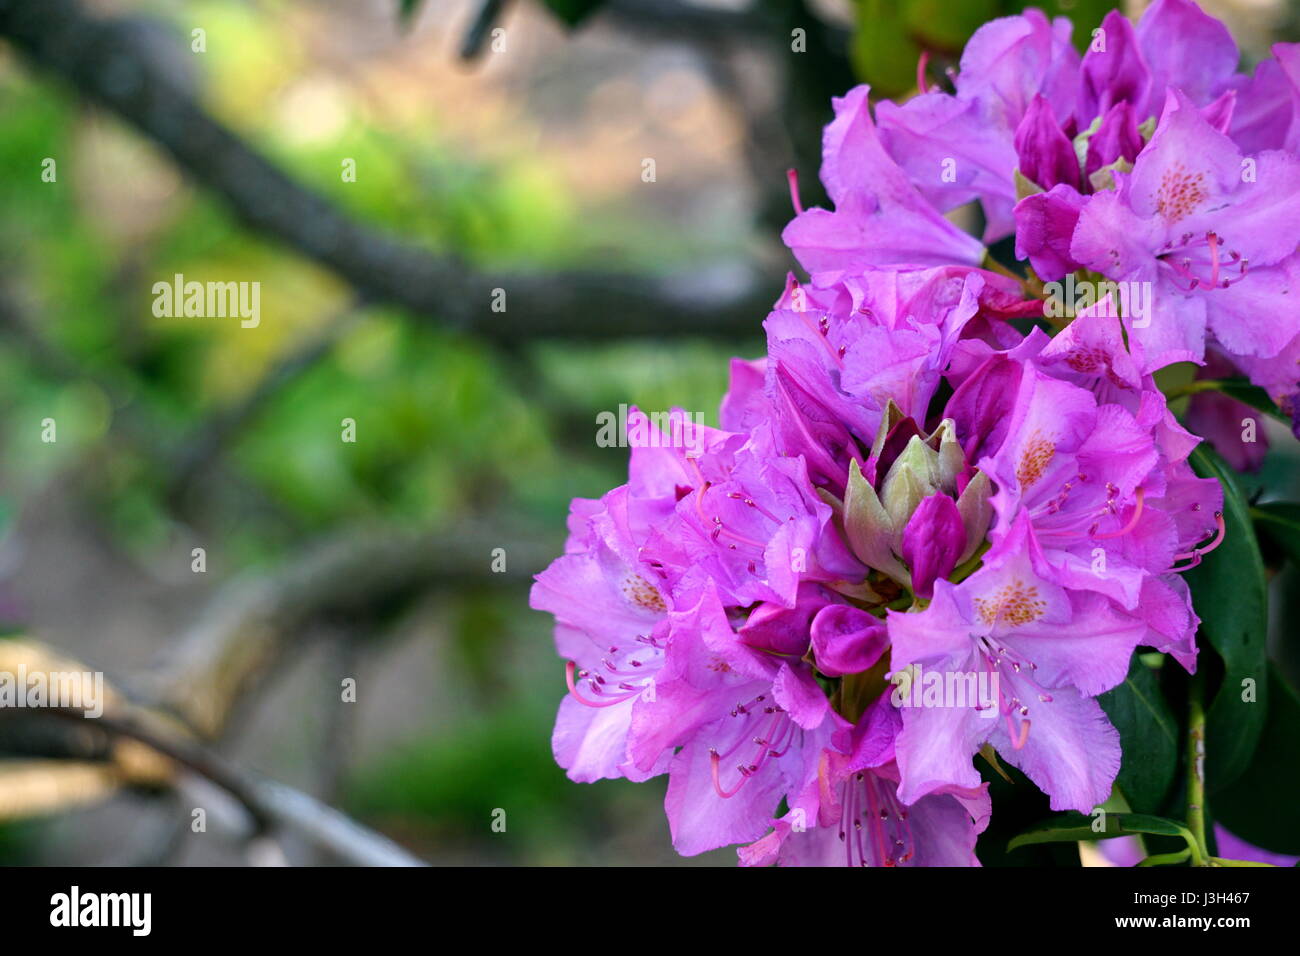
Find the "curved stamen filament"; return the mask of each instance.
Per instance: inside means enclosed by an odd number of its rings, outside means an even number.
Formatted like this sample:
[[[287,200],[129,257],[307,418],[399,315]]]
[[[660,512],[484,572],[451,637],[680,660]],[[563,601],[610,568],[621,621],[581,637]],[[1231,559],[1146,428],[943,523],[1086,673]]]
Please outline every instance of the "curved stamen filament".
[[[780,520],[768,510],[753,499],[746,496],[739,492],[728,492],[728,497],[740,501],[747,506],[752,508],[762,515],[775,523],[780,524]]]
[[[1174,572],[1182,572],[1198,565],[1204,555],[1213,551],[1221,544],[1226,535],[1226,526],[1221,512],[1216,512],[1215,517],[1217,528],[1217,535],[1207,546],[1196,548],[1189,552],[1179,554],[1174,557],[1174,561],[1188,560],[1192,563],[1181,567],[1170,568]]]
[[[1123,528],[1118,531],[1093,535],[1097,539],[1108,539],[1121,537],[1131,532],[1140,519],[1144,509],[1145,490],[1139,487],[1136,491],[1136,500],[1134,512]]]
[[[569,660],[566,664],[566,683],[571,694],[578,702],[586,706],[596,708],[603,708],[617,705],[638,696],[642,692],[641,688],[630,689],[624,688],[627,692],[617,697],[604,701],[595,701],[585,698],[578,690],[575,677],[584,675],[576,675],[576,662]],[[595,693],[603,695],[604,692],[597,688]]]
[[[728,791],[723,789],[720,781],[719,770],[721,759],[720,755],[715,751],[710,752],[712,780],[715,791],[720,798],[727,799],[735,795],[741,789],[748,778],[743,775],[734,788]]]
[[[602,658],[601,663],[606,673],[615,677],[620,677],[639,676],[646,672],[640,669],[643,666],[641,662],[633,660],[627,661],[634,668],[630,670],[621,669],[607,658]]]
[[[773,714],[764,735],[747,739],[742,736],[724,753],[719,753],[715,748],[710,748],[711,773],[715,792],[725,800],[733,796],[772,759],[778,759],[786,754],[793,743],[795,732],[795,725],[780,708],[773,707],[763,712]],[[747,742],[758,747],[751,763],[737,766],[740,777],[735,786],[728,790],[723,788],[720,777],[721,762]],[[737,708],[735,714],[746,713],[742,708]]]
[[[768,755],[772,758],[777,759],[784,756],[788,752],[794,741],[795,731],[795,727],[792,721],[787,721],[783,728],[784,734],[784,740],[779,744],[775,744],[770,747]]]

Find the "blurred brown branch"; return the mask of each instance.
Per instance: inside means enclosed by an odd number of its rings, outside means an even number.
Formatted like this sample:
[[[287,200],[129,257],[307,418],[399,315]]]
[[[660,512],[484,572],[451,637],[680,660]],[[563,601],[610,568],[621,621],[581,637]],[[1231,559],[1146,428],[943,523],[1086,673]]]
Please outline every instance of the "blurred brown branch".
[[[497,518],[418,535],[352,531],[289,561],[279,574],[251,576],[233,582],[217,594],[187,634],[182,637],[171,660],[147,682],[151,696],[211,740],[219,737],[242,697],[300,638],[318,624],[337,620],[370,622],[432,589],[456,590],[471,585],[521,583],[543,569],[561,548],[555,534],[528,527],[525,522]],[[505,571],[494,573],[491,567],[494,547],[506,549]]]
[[[100,717],[88,717],[81,711],[60,707],[45,708],[33,715],[7,709],[0,711],[0,721],[59,718],[69,732],[62,741],[72,759],[9,760],[0,765],[0,821],[61,811],[106,799],[121,787],[184,787],[186,774],[197,776],[221,789],[243,808],[244,814],[212,813],[213,825],[224,826],[230,836],[253,845],[280,830],[295,832],[350,864],[378,866],[419,866],[423,863],[384,836],[367,829],[340,812],[291,787],[245,773],[194,738],[167,716],[116,696]],[[23,643],[10,645],[32,659],[37,670],[62,671],[83,665],[48,656],[40,644]],[[108,760],[80,760],[76,755],[87,737],[103,737],[112,747]]]
[[[333,271],[366,298],[403,307],[418,317],[498,341],[575,337],[594,340],[639,336],[756,336],[771,301],[770,290],[757,290],[753,276],[729,268],[695,270],[690,277],[653,278],[591,271],[482,274],[450,255],[437,255],[346,217],[331,201],[301,185],[204,110],[140,30],[140,21],[93,16],[79,0],[0,0],[0,33],[37,65],[65,79],[82,93],[108,107],[167,151],[195,181],[217,193],[246,226],[280,241]],[[506,290],[507,311],[490,310],[496,289]]]
[[[13,751],[5,723],[63,717],[68,734],[18,732],[20,760],[0,764],[0,819],[52,812],[101,801],[122,786],[178,786],[178,767],[212,782],[243,805],[252,824],[240,837],[251,840],[267,829],[289,828],[349,862],[373,865],[411,865],[417,862],[401,849],[310,796],[239,770],[213,749],[245,696],[307,635],[324,623],[346,621],[359,631],[432,589],[524,582],[545,565],[559,546],[541,533],[521,534],[520,522],[502,520],[424,534],[348,534],[288,563],[280,574],[245,577],[220,590],[166,663],[156,671],[132,675],[130,692],[108,687],[102,717],[93,720],[74,710],[0,711],[0,752]],[[30,641],[0,641],[0,671],[83,673],[89,669]],[[506,547],[505,570],[492,572],[493,548]]]
[[[820,17],[806,0],[755,0],[743,9],[701,5],[685,0],[606,0],[599,10],[611,23],[639,37],[649,36],[696,46],[702,66],[736,110],[746,134],[744,155],[756,188],[759,219],[776,235],[792,216],[785,172],[791,168],[798,170],[804,206],[825,204],[826,198],[817,174],[820,165],[821,129],[831,118],[831,100],[856,83],[848,58],[849,30]],[[753,67],[735,53],[755,50],[762,55],[764,72],[772,74],[775,97],[765,84],[754,84],[744,75]],[[796,52],[793,42],[797,34],[803,47]]]

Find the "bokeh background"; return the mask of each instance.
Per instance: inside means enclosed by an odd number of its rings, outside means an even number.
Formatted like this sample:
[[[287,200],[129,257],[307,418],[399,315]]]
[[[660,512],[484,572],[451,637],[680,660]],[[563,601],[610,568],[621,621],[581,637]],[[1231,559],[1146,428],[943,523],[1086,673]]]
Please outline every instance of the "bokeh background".
[[[183,718],[241,772],[274,779],[337,806],[432,864],[676,864],[661,807],[664,782],[571,784],[550,758],[550,726],[565,685],[546,616],[527,610],[528,579],[561,550],[569,498],[597,496],[623,479],[627,451],[596,446],[596,415],[629,402],[651,410],[681,406],[714,424],[730,356],[761,353],[761,322],[790,265],[778,238],[790,210],[784,170],[798,168],[806,205],[818,200],[817,157],[830,96],[865,78],[886,95],[907,95],[922,46],[942,70],[978,23],[1020,5],[996,0],[546,0],[202,0],[8,0],[0,6],[0,610],[8,634],[102,669],[117,688]],[[338,855],[289,834],[275,847],[190,828],[190,808],[212,797],[188,774],[175,787],[124,772],[65,778],[47,763],[43,730],[0,725],[0,863],[339,863]],[[261,326],[244,330],[235,318],[155,318],[151,286],[179,272],[188,279],[261,282]],[[1278,39],[1300,40],[1300,11],[1280,0],[1206,0],[1205,8],[1229,21],[1251,61]],[[1044,3],[1076,16],[1084,37],[1111,3]],[[377,241],[399,248],[407,269],[370,269]],[[1286,446],[1270,454],[1266,474],[1294,474],[1296,459]],[[357,230],[327,254],[315,240],[342,222]],[[106,760],[103,741],[88,740],[80,763]],[[724,849],[687,862],[732,865],[735,853]],[[357,442],[340,441],[341,419],[356,419]],[[231,135],[194,151],[215,124]],[[57,443],[40,440],[44,419],[57,421]],[[356,703],[341,702],[343,679],[356,680]],[[57,160],[57,182],[41,181],[44,159]],[[494,288],[506,291],[506,312],[490,310]],[[206,572],[191,570],[196,547],[206,549]],[[340,176],[344,159],[356,160],[355,183]]]

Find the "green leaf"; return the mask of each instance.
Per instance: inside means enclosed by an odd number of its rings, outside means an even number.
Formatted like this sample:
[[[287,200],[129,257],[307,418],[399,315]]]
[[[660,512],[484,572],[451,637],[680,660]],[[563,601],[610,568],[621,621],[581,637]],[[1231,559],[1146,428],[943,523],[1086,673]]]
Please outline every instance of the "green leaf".
[[[1050,809],[1048,797],[1013,765],[1007,764],[997,771],[989,761],[976,760],[982,779],[987,783],[990,800],[997,809],[988,823],[988,827],[979,837],[976,849],[981,864],[986,867],[1034,866],[1079,868],[1082,862],[1076,844],[1044,843],[1019,849],[1013,853],[1008,850],[1008,842],[1027,829],[1056,815]]]
[[[1071,37],[1076,48],[1085,53],[1092,40],[1092,31],[1100,26],[1102,20],[1110,10],[1121,5],[1112,0],[1048,0],[1048,2],[1033,2],[1026,0],[1026,2],[1013,4],[1018,12],[1030,6],[1041,8],[1051,19],[1057,16],[1066,16],[1072,21],[1074,28]]]
[[[1265,722],[1267,681],[1265,646],[1267,630],[1267,580],[1249,508],[1232,471],[1217,454],[1203,444],[1192,453],[1190,461],[1199,475],[1218,479],[1223,489],[1225,536],[1220,546],[1185,574],[1201,624],[1200,634],[1222,658],[1225,670],[1222,683],[1207,711],[1206,784],[1211,794],[1231,785],[1248,766]]]
[[[546,7],[558,18],[570,27],[577,25],[602,5],[603,0],[543,0]]]
[[[1250,766],[1232,786],[1216,795],[1212,806],[1216,819],[1234,834],[1250,843],[1272,851],[1291,855],[1300,854],[1300,815],[1296,811],[1296,798],[1300,791],[1300,696],[1273,666],[1271,671],[1267,721]]]
[[[1181,738],[1178,725],[1166,701],[1155,673],[1135,653],[1124,682],[1099,697],[1099,702],[1120,734],[1123,755],[1121,768],[1116,782],[1132,809],[1142,814],[1159,808],[1173,783],[1177,769]]]
[[[1290,561],[1300,567],[1300,504],[1285,502],[1270,502],[1252,507],[1250,513],[1254,520],[1256,529],[1260,536],[1268,540],[1287,556]]]
[[[851,37],[849,53],[854,72],[864,81],[872,86],[873,93],[886,97],[899,96],[915,87],[916,67],[921,50],[919,44],[909,35],[902,17],[891,0],[858,0],[855,28]]]
[[[1146,834],[1165,836],[1190,836],[1182,823],[1151,815],[1132,813],[1107,812],[1100,819],[1070,811],[1013,838],[1008,845],[1008,852],[1023,846],[1043,843],[1093,841],[1129,835]],[[1104,825],[1101,830],[1093,829],[1098,821]]]
[[[999,4],[994,0],[966,0],[957,4],[950,0],[908,0],[903,5],[902,17],[908,33],[922,42],[927,48],[959,53],[969,37],[984,23],[997,17]]]

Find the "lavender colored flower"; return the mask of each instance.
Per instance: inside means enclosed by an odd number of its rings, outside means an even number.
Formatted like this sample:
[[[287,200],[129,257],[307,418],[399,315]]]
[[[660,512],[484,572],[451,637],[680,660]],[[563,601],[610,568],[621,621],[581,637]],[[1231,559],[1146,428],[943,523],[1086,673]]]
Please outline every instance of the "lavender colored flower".
[[[977,31],[964,50],[952,93],[926,91],[901,106],[886,102],[877,107],[879,138],[887,154],[902,166],[909,180],[934,207],[945,211],[979,199],[986,216],[985,243],[1010,235],[1015,227],[1012,212],[1025,187],[1046,191],[1061,183],[1085,193],[1093,191],[1093,174],[1117,161],[1132,162],[1143,145],[1138,129],[1160,115],[1169,89],[1181,90],[1193,103],[1230,116],[1237,91],[1248,79],[1235,73],[1238,51],[1227,29],[1188,0],[1156,0],[1135,27],[1119,11],[1111,11],[1092,35],[1087,51],[1081,59],[1070,42],[1073,26],[1066,17],[1050,21],[1038,10],[989,22]],[[1275,81],[1258,96],[1277,112],[1284,85]]]
[[[901,105],[881,101],[873,115],[865,86],[836,101],[836,120],[827,128],[822,175],[836,208],[803,210],[787,228],[784,238],[818,285],[870,269],[983,263],[987,253],[938,214],[978,199],[985,213],[985,243],[1016,234],[1016,252],[1046,281],[1077,273],[1086,280],[1146,284],[1153,307],[1148,315],[1125,311],[1127,328],[1143,345],[1147,372],[1180,361],[1202,362],[1207,339],[1217,342],[1246,373],[1279,401],[1300,391],[1300,321],[1289,304],[1297,293],[1296,138],[1300,133],[1300,53],[1285,44],[1251,77],[1236,73],[1238,50],[1226,28],[1189,0],[1156,0],[1135,26],[1116,10],[1106,16],[1081,58],[1070,45],[1071,23],[1063,17],[1051,22],[1037,10],[993,21],[978,30],[963,54],[952,92],[926,91]]]
[[[1081,207],[1068,252],[1080,265],[1115,281],[1151,283],[1152,315],[1126,325],[1141,342],[1151,369],[1178,361],[1202,361],[1207,333],[1230,355],[1268,359],[1280,353],[1300,332],[1300,317],[1286,305],[1300,293],[1300,262],[1295,251],[1300,239],[1300,159],[1277,150],[1246,157],[1181,94],[1173,92],[1154,137],[1128,174],[1116,172],[1117,189],[1096,193]],[[1296,379],[1294,369],[1285,380],[1260,383],[1280,391]]]
[[[574,500],[566,552],[536,579],[532,605],[553,614],[570,690],[556,719],[554,755],[576,781],[669,775],[665,806],[675,847],[686,856],[737,843],[744,865],[978,865],[974,846],[992,811],[973,758],[992,749],[1046,792],[1053,808],[1089,811],[1109,798],[1122,760],[1119,737],[1096,698],[1124,680],[1137,647],[1151,648],[1196,671],[1198,619],[1182,574],[1225,537],[1221,485],[1195,475],[1188,460],[1200,439],[1174,417],[1153,373],[1175,361],[1224,362],[1289,402],[1299,396],[1300,322],[1288,308],[1300,270],[1300,161],[1295,157],[1300,63],[1289,46],[1251,77],[1236,74],[1237,48],[1224,28],[1188,0],[1157,0],[1136,25],[1112,12],[1082,58],[1070,46],[1071,23],[1032,12],[987,23],[967,44],[952,92],[926,91],[904,105],[870,105],[864,86],[835,101],[821,174],[835,208],[797,210],[783,237],[809,278],[790,278],[765,323],[766,355],[734,362],[717,429],[701,428],[690,443],[672,440],[690,421],[675,411],[665,436],[635,412],[629,481],[596,501]],[[1033,272],[1023,278],[999,266],[943,213],[976,199],[986,212],[985,243],[1010,235]],[[1112,283],[1060,322],[1043,279]],[[1197,403],[1188,420],[1215,438],[1238,409]],[[1152,288],[1149,312],[1133,308],[1132,283]]]

